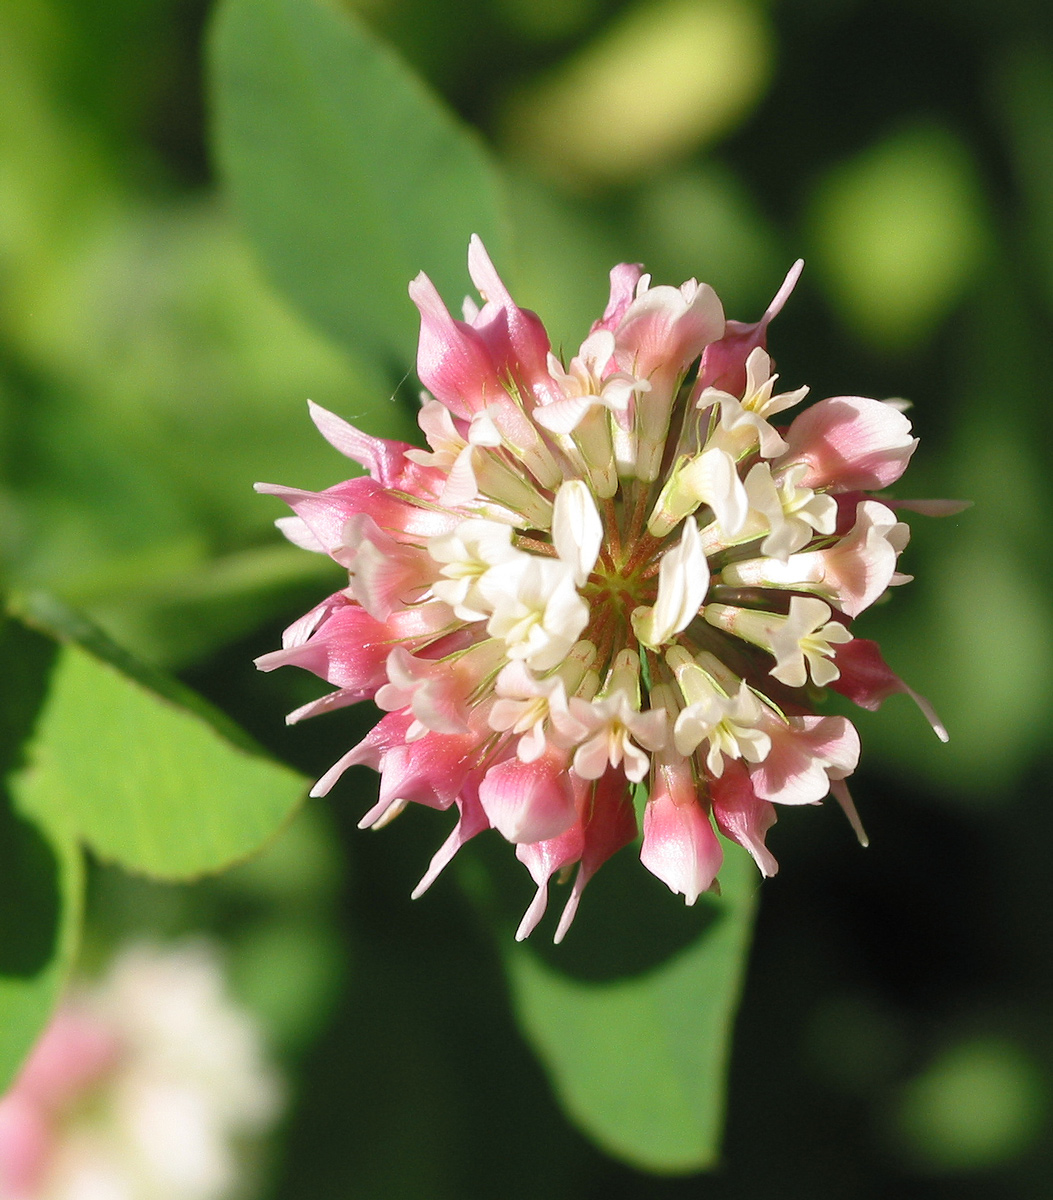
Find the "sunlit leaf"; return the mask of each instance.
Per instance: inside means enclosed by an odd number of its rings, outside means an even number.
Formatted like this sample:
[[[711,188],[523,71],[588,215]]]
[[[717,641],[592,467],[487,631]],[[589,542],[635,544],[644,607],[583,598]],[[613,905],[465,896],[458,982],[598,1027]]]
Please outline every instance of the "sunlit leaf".
[[[63,642],[27,756],[27,764],[13,784],[19,808],[67,838],[83,838],[102,858],[164,878],[185,878],[229,865],[259,848],[297,808],[306,788],[301,776],[264,756],[236,726],[178,683],[135,663],[95,631],[52,602],[38,599],[21,604],[21,615]]]
[[[721,876],[723,898],[701,902],[712,905],[717,916],[692,945],[645,974],[608,983],[583,982],[556,971],[525,946],[515,947],[508,958],[516,1008],[524,1029],[547,1068],[562,1102],[571,1118],[607,1151],[644,1169],[668,1173],[691,1172],[714,1165],[719,1155],[729,1043],[743,975],[758,884],[756,870],[744,852],[730,846]]]
[[[406,293],[407,283],[423,268],[447,297],[464,294],[466,249],[470,233],[479,233],[499,262],[504,252],[497,179],[480,145],[388,50],[376,42],[351,15],[319,0],[226,0],[220,7],[211,48],[219,163],[249,233],[275,281],[323,328],[351,347],[366,346],[403,366],[413,360],[417,319]]]

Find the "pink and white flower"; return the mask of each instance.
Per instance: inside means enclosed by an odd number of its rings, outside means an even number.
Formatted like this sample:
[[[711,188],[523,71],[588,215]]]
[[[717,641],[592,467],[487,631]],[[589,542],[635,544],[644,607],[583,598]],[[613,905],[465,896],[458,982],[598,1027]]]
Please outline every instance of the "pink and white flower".
[[[820,400],[781,425],[782,415],[805,399],[807,388],[779,392],[765,336],[801,273],[797,262],[759,323],[730,322],[708,285],[656,286],[633,264],[613,268],[609,306],[568,364],[555,357],[539,318],[516,306],[478,240],[472,238],[468,268],[483,302],[465,301],[463,321],[454,318],[423,274],[409,288],[422,316],[417,370],[427,390],[419,420],[430,451],[372,438],[313,405],[311,414],[326,439],[370,473],[317,494],[262,484],[294,509],[279,525],[296,544],[329,555],[349,570],[349,585],[289,629],[284,648],[258,660],[261,668],[302,665],[338,689],[291,715],[291,720],[372,696],[388,714],[317,783],[314,794],[325,794],[351,764],[366,763],[382,772],[380,798],[361,824],[382,825],[411,803],[457,811],[457,823],[414,893],[419,896],[466,841],[490,827],[512,842],[538,889],[516,936],[526,936],[544,913],[551,877],[579,869],[555,937],[565,934],[588,879],[608,857],[639,835],[631,788],[646,789],[641,860],[689,903],[714,885],[722,858],[720,835],[747,848],[766,875],[777,867],[764,841],[778,805],[812,804],[831,794],[859,825],[845,782],[859,759],[859,738],[847,719],[814,712],[829,687],[872,709],[896,690],[912,694],[869,642],[854,637],[851,623],[903,576],[896,567],[910,532],[893,511],[957,512],[948,502],[891,501],[870,495],[898,480],[917,444],[899,407],[853,395]],[[915,696],[941,737],[945,732],[923,699]]]
[[[0,1194],[7,1200],[124,1200],[147,1196],[161,1200],[222,1200],[247,1194],[241,1143],[266,1131],[281,1108],[279,1081],[265,1061],[259,1031],[253,1019],[228,1000],[218,959],[207,945],[198,943],[164,950],[143,945],[123,951],[99,983],[78,986],[60,1008],[0,1104]]]

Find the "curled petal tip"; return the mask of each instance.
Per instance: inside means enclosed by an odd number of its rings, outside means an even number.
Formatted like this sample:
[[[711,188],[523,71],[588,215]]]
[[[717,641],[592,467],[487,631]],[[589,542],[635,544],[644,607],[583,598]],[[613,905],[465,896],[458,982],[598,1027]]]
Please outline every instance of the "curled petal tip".
[[[798,258],[791,267],[771,303],[765,313],[765,322],[769,321],[779,314],[795,287],[805,267],[805,262],[804,258]]]

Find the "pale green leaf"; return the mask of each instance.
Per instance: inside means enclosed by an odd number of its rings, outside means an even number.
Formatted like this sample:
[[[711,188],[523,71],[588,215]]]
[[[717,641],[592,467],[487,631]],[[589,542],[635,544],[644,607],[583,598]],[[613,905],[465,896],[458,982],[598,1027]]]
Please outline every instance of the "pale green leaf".
[[[216,142],[221,170],[250,236],[275,282],[319,325],[347,345],[366,348],[404,366],[412,361],[418,320],[405,288],[419,270],[425,270],[443,294],[456,299],[465,293],[467,242],[477,232],[498,260],[503,256],[502,219],[497,177],[481,145],[389,50],[377,42],[352,15],[320,0],[227,0],[219,6],[211,50]]]
[[[64,642],[52,670],[48,694],[36,723],[25,766],[12,783],[19,809],[67,838],[82,838],[103,858],[161,878],[182,879],[222,868],[256,851],[296,811],[307,784],[300,775],[265,756],[238,728],[179,683],[134,663],[91,628],[52,601],[37,598],[19,603],[20,616]]]

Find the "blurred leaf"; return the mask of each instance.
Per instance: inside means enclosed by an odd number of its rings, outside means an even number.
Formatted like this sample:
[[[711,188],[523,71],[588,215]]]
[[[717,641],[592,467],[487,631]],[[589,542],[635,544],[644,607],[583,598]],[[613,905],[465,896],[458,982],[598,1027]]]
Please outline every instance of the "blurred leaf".
[[[564,39],[577,33],[596,16],[599,0],[497,0],[497,7],[504,18],[518,33],[529,39],[543,42]]]
[[[1037,271],[1044,289],[1047,306],[1053,303],[1053,136],[1050,114],[1053,109],[1053,57],[1048,46],[1031,40],[1009,47],[996,58],[992,82],[993,99],[1008,137],[1008,148],[1029,221],[1025,261],[1029,269]]]
[[[252,239],[274,279],[320,326],[349,346],[367,348],[402,367],[414,360],[417,318],[406,294],[407,283],[423,268],[447,297],[463,295],[468,237],[478,232],[499,264],[504,254],[498,180],[480,144],[445,111],[419,80],[349,14],[319,0],[223,0],[213,32],[212,69],[219,162]]]
[[[335,834],[330,825],[330,811],[323,801],[315,800],[303,806],[277,839],[262,852],[226,873],[216,881],[223,893],[248,901],[277,907],[287,915],[295,913],[308,919],[333,906],[343,883],[346,863],[335,842]]]
[[[948,1048],[902,1091],[895,1119],[895,1136],[902,1154],[916,1167],[932,1172],[982,1171],[1019,1157],[1042,1133],[1049,1101],[1039,1069],[1023,1049],[1001,1037],[974,1037]]]
[[[37,597],[19,602],[17,615],[63,642],[22,773],[12,783],[20,810],[68,839],[83,838],[102,858],[166,879],[181,879],[224,867],[258,849],[296,809],[305,791],[305,781],[296,773],[265,757],[234,724],[176,681],[136,663],[85,622],[54,602]]]
[[[1008,270],[990,270],[963,320],[950,384],[957,403],[954,431],[942,454],[924,440],[906,477],[896,487],[896,496],[948,496],[973,500],[976,506],[956,517],[938,520],[911,516],[912,542],[903,555],[903,570],[917,571],[918,579],[863,615],[858,632],[883,643],[892,666],[933,703],[950,732],[950,744],[941,747],[906,698],[894,698],[877,714],[857,714],[868,755],[894,763],[906,776],[932,786],[957,801],[995,805],[1011,802],[1014,788],[1049,742],[1049,707],[1053,692],[1053,648],[1048,562],[1033,549],[1045,543],[1050,491],[1043,445],[1035,434],[1048,401],[1042,331],[1020,301],[1016,277]],[[927,419],[919,403],[918,421]]]
[[[764,93],[770,76],[772,36],[762,5],[750,0],[648,0],[631,6],[579,53],[518,93],[504,119],[507,141],[545,173],[579,185],[610,185],[641,177],[732,130]]]
[[[59,262],[27,261],[17,274],[21,306],[6,328],[25,371],[11,382],[0,373],[0,449],[13,465],[1,487],[0,549],[19,588],[42,588],[87,611],[120,642],[150,660],[180,666],[300,603],[302,591],[323,587],[324,558],[295,552],[269,526],[285,508],[252,492],[258,478],[319,489],[358,471],[311,427],[304,404],[308,396],[354,420],[368,410],[372,432],[397,438],[413,434],[410,406],[392,401],[384,373],[355,360],[317,333],[267,286],[229,218],[209,201],[116,212],[103,228],[81,228],[82,243]],[[246,542],[264,540],[271,546],[246,551]]]
[[[44,1025],[62,985],[74,952],[80,924],[83,887],[81,856],[72,839],[51,836],[16,812],[9,802],[8,787],[12,775],[23,765],[25,743],[41,710],[56,652],[50,640],[9,619],[0,618],[0,659],[5,667],[0,677],[0,1096]]]
[[[714,286],[723,303],[727,316],[745,320],[756,319],[774,293],[793,256],[781,257],[775,232],[740,179],[722,164],[711,162],[700,167],[654,178],[642,189],[636,201],[636,219],[646,266],[658,281],[674,284],[693,276]]]
[[[594,211],[579,199],[565,197],[523,171],[510,176],[509,201],[515,233],[516,301],[542,315],[554,349],[572,356],[587,335],[592,321],[602,314],[608,299],[608,272],[619,259],[619,245]]]
[[[696,943],[645,975],[603,984],[576,981],[545,964],[525,945],[509,951],[508,961],[515,1002],[522,1026],[548,1069],[557,1092],[572,1119],[606,1151],[641,1168],[664,1173],[687,1173],[713,1166],[719,1158],[729,1046],[749,942],[757,885],[756,871],[745,852],[727,845],[720,900],[704,899],[720,913]]]
[[[813,199],[810,217],[816,264],[827,285],[837,313],[846,324],[881,350],[909,349],[923,342],[956,302],[974,274],[986,250],[987,234],[984,204],[974,165],[965,144],[945,128],[921,123],[901,131],[872,146],[855,159],[839,166],[822,181]]]
[[[76,952],[82,915],[83,869],[81,852],[71,840],[59,837],[46,839],[35,826],[6,811],[0,819],[0,1033],[0,1096],[5,1092],[22,1061],[44,1027],[62,989]]]
[[[300,1050],[315,1036],[328,1016],[343,984],[346,968],[347,948],[335,931],[323,921],[316,919],[261,921],[238,938],[232,950],[232,983],[240,999],[252,1008],[265,1023],[271,1043],[292,1051]]]
[[[780,255],[776,234],[735,174],[718,163],[708,163],[703,167],[657,176],[629,197],[628,220],[582,198],[566,196],[523,170],[510,175],[509,203],[515,232],[515,291],[518,302],[542,314],[554,347],[570,357],[608,303],[609,271],[617,261],[642,261],[657,283],[676,283],[693,276],[714,285],[729,316],[750,319],[760,315],[777,287],[791,258]]]

